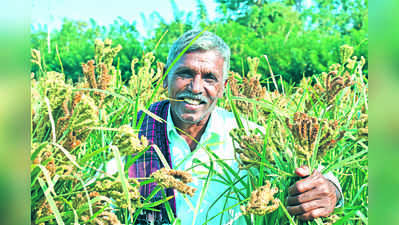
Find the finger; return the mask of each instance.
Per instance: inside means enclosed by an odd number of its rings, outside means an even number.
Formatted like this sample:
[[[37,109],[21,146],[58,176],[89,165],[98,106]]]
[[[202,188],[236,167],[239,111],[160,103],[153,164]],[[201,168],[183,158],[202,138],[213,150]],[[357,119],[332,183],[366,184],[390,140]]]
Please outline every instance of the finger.
[[[287,205],[290,206],[294,206],[311,201],[319,199],[322,197],[320,191],[316,188],[303,193],[298,195],[288,196],[287,199]]]
[[[298,168],[296,168],[295,173],[300,177],[305,177],[310,175],[310,173],[311,175],[310,170],[308,166],[302,166]]]
[[[322,176],[319,172],[315,170],[312,175],[308,177],[296,182],[296,183],[289,187],[288,192],[289,195],[296,195],[311,190],[322,183]]]
[[[311,212],[311,211],[322,207],[323,202],[319,200],[316,200],[312,201],[300,204],[301,205],[289,206],[287,207],[287,211],[292,215],[302,215]]]
[[[324,208],[319,208],[315,209],[310,212],[308,212],[298,216],[299,219],[304,221],[313,220],[320,217],[327,217],[330,213]]]

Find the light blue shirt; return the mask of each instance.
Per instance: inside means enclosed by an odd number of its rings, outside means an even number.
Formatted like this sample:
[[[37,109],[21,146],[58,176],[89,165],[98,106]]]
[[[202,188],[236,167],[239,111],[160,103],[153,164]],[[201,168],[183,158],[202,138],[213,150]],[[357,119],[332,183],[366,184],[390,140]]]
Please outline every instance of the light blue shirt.
[[[171,157],[173,169],[189,171],[193,176],[194,182],[187,184],[198,189],[193,197],[187,195],[185,200],[182,194],[175,191],[177,218],[181,219],[182,225],[199,224],[203,224],[207,221],[206,217],[208,212],[208,220],[226,208],[238,203],[236,200],[229,199],[225,207],[225,195],[214,204],[215,200],[229,187],[217,181],[211,181],[206,189],[204,185],[209,170],[203,166],[192,168],[199,161],[206,163],[209,167],[210,161],[206,148],[213,152],[236,171],[238,171],[238,165],[234,159],[234,150],[231,138],[229,132],[237,126],[233,113],[227,111],[223,109],[216,107],[212,113],[204,132],[195,150],[191,152],[190,148],[186,141],[178,134],[176,128],[174,127],[169,108],[167,120],[167,131],[171,153]],[[219,215],[210,221],[209,224],[219,224],[222,218],[222,224],[245,224],[245,222],[238,205],[223,213],[223,218]],[[196,207],[199,202],[201,190],[207,191],[203,195],[204,197],[195,214]],[[215,161],[214,169],[221,174],[223,173]],[[247,122],[246,127],[252,128],[257,125],[251,122]]]

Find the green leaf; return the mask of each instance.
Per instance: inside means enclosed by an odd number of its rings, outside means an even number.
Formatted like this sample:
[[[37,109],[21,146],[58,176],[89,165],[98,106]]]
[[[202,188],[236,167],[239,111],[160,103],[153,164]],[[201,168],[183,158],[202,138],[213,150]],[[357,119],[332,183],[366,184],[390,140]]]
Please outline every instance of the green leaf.
[[[63,221],[60,213],[53,198],[49,192],[49,191],[45,185],[44,181],[39,177],[38,180],[41,187],[43,191],[47,201],[49,204],[52,211],[55,216],[57,223],[58,224],[63,225],[64,223]]]

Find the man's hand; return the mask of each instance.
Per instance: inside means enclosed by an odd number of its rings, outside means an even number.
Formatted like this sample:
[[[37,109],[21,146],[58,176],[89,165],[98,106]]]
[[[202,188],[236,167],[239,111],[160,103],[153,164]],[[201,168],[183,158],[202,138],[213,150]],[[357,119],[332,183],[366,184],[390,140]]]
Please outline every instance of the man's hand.
[[[316,170],[310,175],[310,170],[307,166],[303,166],[296,169],[295,173],[301,177],[307,177],[295,183],[295,184],[289,187],[288,194],[287,203],[288,207],[287,208],[288,212],[292,215],[296,215],[299,219],[304,220],[312,220],[319,217],[325,217],[332,213],[336,205],[337,199],[336,193],[336,189],[335,185],[325,178],[320,172]]]

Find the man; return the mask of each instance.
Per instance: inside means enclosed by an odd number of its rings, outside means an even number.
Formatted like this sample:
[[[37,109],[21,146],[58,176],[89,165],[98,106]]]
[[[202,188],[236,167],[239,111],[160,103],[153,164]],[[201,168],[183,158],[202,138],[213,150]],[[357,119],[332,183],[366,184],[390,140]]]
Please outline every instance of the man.
[[[158,146],[167,160],[170,167],[174,169],[187,170],[194,166],[196,162],[201,162],[208,166],[212,166],[208,149],[227,162],[232,168],[238,168],[234,160],[234,152],[229,131],[237,126],[233,114],[217,107],[217,100],[222,97],[229,69],[230,49],[222,39],[210,32],[204,32],[173,66],[164,81],[164,87],[168,89],[168,94],[171,101],[157,102],[150,107],[150,111],[167,121],[167,124],[159,122],[146,115],[140,131],[140,135],[145,135],[150,142]],[[303,178],[289,188],[289,196],[286,202],[288,212],[303,220],[310,220],[320,217],[327,216],[332,212],[341,196],[338,180],[332,176],[328,179],[317,171],[311,174],[308,167],[296,168],[296,174]],[[194,219],[196,224],[202,224],[224,208],[224,201],[214,202],[226,188],[222,183],[213,181],[207,187],[205,180],[197,179],[192,185],[199,189],[192,198],[185,199],[181,194],[168,189],[166,194],[175,196],[170,202],[176,217],[182,220],[182,224],[191,224]],[[147,177],[153,172],[163,167],[160,159],[154,149],[151,149],[129,169],[129,177]],[[200,32],[192,30],[182,35],[173,45],[169,53],[166,68],[171,67],[173,61]],[[160,213],[148,213],[143,220],[154,220],[160,224],[168,222],[165,211],[163,207]],[[228,212],[227,218],[223,218],[224,223],[244,224],[244,220],[237,211]],[[148,196],[157,184],[149,184],[141,188],[142,196]],[[192,170],[206,178],[209,174],[205,167],[197,167]],[[197,209],[196,204],[200,198],[202,188],[204,189],[203,200]],[[159,193],[154,197],[154,201],[160,199],[162,195]],[[222,171],[218,167],[214,166],[216,172]],[[252,128],[253,124],[249,123],[246,128]],[[139,117],[144,116],[140,112]],[[219,224],[219,218],[216,223]],[[206,214],[211,211],[210,215]],[[212,210],[208,210],[211,206]]]

